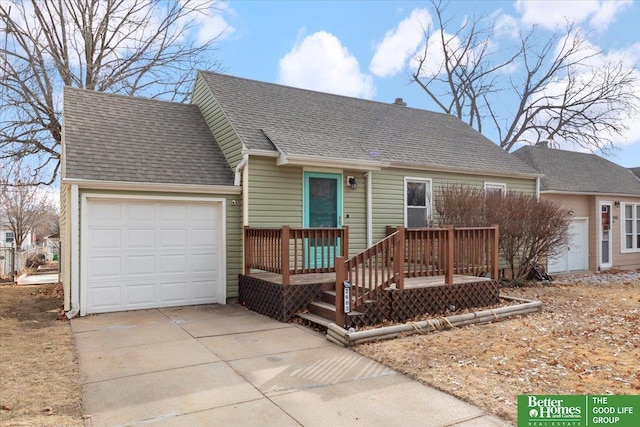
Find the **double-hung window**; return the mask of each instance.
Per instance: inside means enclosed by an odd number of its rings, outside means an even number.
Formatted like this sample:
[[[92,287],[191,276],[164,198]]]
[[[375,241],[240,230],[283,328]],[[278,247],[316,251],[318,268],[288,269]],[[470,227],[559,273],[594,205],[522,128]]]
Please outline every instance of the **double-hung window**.
[[[506,184],[502,183],[495,183],[485,182],[484,185],[484,189],[486,194],[493,193],[498,193],[504,197],[506,193],[507,187],[506,189]]]
[[[5,237],[5,242],[8,244],[12,244],[15,240],[14,233],[12,232],[6,232]]]
[[[640,251],[640,203],[621,203],[622,225],[623,229],[622,250],[624,252],[635,252]]]
[[[411,228],[427,227],[431,221],[431,179],[405,178],[405,226]]]

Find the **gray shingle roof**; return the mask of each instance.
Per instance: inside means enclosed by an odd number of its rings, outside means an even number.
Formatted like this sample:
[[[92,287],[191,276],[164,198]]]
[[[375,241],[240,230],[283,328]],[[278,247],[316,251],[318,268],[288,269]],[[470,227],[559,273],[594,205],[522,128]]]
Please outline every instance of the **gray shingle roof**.
[[[65,87],[64,92],[64,121],[66,169],[64,177],[92,180],[207,185],[233,185],[233,173],[202,116],[197,106],[193,105],[118,95]]]
[[[640,182],[631,171],[608,160],[593,154],[530,146],[525,146],[514,152],[515,155],[545,175],[541,180],[541,191],[560,191],[597,194],[621,194],[640,195]]]
[[[313,156],[346,161],[358,160],[484,172],[495,174],[535,175],[537,172],[458,119],[450,115],[383,103],[295,88],[208,72],[200,72],[202,77],[220,103],[224,111],[247,148],[257,150],[279,151],[288,156]]]
[[[640,167],[632,167],[634,168],[629,168],[634,175],[640,179]]]

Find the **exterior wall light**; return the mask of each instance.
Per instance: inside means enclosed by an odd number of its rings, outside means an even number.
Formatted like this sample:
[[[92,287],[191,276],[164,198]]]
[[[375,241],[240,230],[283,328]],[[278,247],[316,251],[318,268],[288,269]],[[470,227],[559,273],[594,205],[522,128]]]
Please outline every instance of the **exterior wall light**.
[[[348,176],[347,178],[347,182],[351,189],[352,190],[356,190],[357,188],[357,183],[355,177],[351,176]]]

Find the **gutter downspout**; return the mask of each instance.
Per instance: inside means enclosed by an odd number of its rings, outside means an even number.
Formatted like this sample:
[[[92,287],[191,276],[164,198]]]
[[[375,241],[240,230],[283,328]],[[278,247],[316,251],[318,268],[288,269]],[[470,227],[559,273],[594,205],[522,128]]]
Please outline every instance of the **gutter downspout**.
[[[373,215],[372,210],[372,171],[368,171],[365,175],[366,181],[366,243],[368,248],[373,245],[372,238],[372,226],[373,228],[372,219]]]
[[[234,186],[240,186],[241,182],[242,170],[244,169],[248,162],[248,155],[243,153],[243,157],[240,163],[236,166],[235,171],[234,182]]]
[[[540,198],[540,177],[536,177],[535,190],[535,192],[537,200],[541,199]]]

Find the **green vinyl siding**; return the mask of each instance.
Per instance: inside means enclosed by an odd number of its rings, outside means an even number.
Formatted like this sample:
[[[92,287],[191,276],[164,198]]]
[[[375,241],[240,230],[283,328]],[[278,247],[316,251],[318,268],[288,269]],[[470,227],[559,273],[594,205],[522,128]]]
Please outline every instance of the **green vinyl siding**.
[[[248,195],[249,225],[253,227],[280,227],[285,224],[294,227],[303,227],[303,182],[304,172],[302,167],[286,166],[277,166],[274,158],[251,156],[248,165]],[[366,180],[363,172],[335,170],[335,173],[342,174],[341,182],[343,195],[342,208],[342,224],[349,226],[349,256],[366,249]],[[346,176],[355,176],[358,185],[356,190],[352,190],[346,183]]]
[[[97,194],[110,194],[126,196],[139,195],[159,197],[176,197],[183,196],[197,198],[222,198],[226,199],[226,285],[227,298],[236,298],[238,295],[238,276],[242,271],[242,197],[240,194],[236,195],[224,195],[191,193],[157,192],[128,191],[81,189],[79,192],[79,210],[81,206],[82,195],[86,193]],[[79,218],[83,214],[79,211]],[[82,229],[82,223],[79,228]],[[235,204],[231,203],[235,200]]]
[[[303,227],[303,178],[302,167],[277,167],[273,158],[251,156],[248,163],[248,206],[249,212],[248,225],[255,227],[280,227],[285,224],[294,227]]]
[[[515,191],[535,194],[535,179],[508,178],[485,175],[471,175],[442,172],[396,169],[387,169],[373,172],[373,241],[376,242],[385,237],[385,226],[390,225],[394,226],[404,224],[404,178],[431,179],[433,193],[437,192],[443,185],[452,184],[459,184],[472,185],[483,189],[485,182],[506,184],[507,192]],[[433,213],[436,207],[432,206]]]
[[[366,193],[367,183],[363,172],[345,170],[343,173],[343,225],[349,225],[349,255],[352,256],[366,249]],[[357,183],[357,190],[352,190],[346,183],[346,176],[354,176]]]
[[[211,131],[222,150],[231,168],[235,168],[242,158],[242,143],[223,111],[218,101],[200,75],[198,75],[193,93],[191,102],[199,107],[203,116]]]

